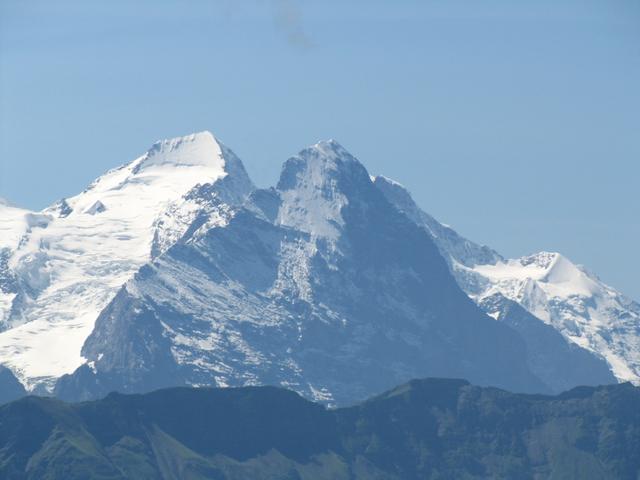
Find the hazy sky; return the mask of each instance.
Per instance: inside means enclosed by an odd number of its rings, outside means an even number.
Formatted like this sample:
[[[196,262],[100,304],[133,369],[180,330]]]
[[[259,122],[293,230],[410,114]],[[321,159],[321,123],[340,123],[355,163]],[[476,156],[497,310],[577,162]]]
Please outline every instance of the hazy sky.
[[[636,0],[436,1],[297,1],[293,0],[165,1],[1,1],[0,9],[0,196],[35,210],[81,190],[96,176],[143,153],[155,140],[209,129],[241,156],[257,185],[274,185],[283,161],[301,148],[324,138],[336,138],[375,174],[382,173],[406,185],[423,208],[464,235],[513,257],[541,250],[558,251],[598,273],[607,282],[640,300],[640,2]]]

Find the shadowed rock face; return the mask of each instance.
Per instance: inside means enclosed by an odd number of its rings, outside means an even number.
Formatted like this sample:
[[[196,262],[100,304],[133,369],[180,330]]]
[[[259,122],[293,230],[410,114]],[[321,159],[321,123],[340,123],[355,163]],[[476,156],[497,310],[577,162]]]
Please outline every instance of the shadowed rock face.
[[[26,391],[22,385],[9,369],[0,366],[0,404],[6,403],[22,397],[26,395]]]
[[[560,392],[571,388],[577,385],[603,385],[617,383],[616,379],[605,360],[574,344],[566,341],[558,331],[536,318],[519,304],[498,294],[485,298],[480,305],[486,311],[499,313],[497,320],[517,331],[526,344],[527,362],[531,371],[555,392]]]
[[[223,224],[201,218],[176,245],[140,270],[101,314],[81,353],[92,363],[59,381],[56,394],[71,399],[95,398],[114,390],[132,393],[169,385],[204,385],[235,386],[262,384],[288,386],[309,399],[340,405],[352,403],[411,378],[436,375],[468,378],[482,385],[492,384],[521,391],[545,391],[549,389],[527,367],[524,344],[516,332],[486,316],[459,288],[430,236],[390,204],[372,182],[365,168],[336,142],[321,142],[285,162],[277,189],[254,192],[246,206],[225,210]]]
[[[526,344],[528,364],[533,373],[556,393],[577,385],[598,385],[630,380],[635,381],[633,370],[638,361],[637,335],[639,310],[636,303],[627,300],[580,267],[574,265],[561,255],[544,252],[515,260],[506,260],[495,251],[466,239],[419,208],[405,188],[392,180],[379,176],[373,179],[375,185],[394,206],[428,234],[437,246],[461,288],[488,314],[517,331]],[[543,289],[553,291],[555,283],[564,294],[557,297],[548,296]]]
[[[514,394],[493,388],[476,387],[463,380],[429,379],[410,382],[355,406],[330,411],[287,390],[269,387],[213,389],[174,388],[143,395],[112,394],[99,401],[68,405],[53,399],[31,397],[0,407],[0,477],[14,480],[107,478],[112,479],[261,479],[304,478],[341,480],[451,478],[486,479],[635,479],[640,472],[640,390],[628,384],[599,387],[581,387],[557,396]]]

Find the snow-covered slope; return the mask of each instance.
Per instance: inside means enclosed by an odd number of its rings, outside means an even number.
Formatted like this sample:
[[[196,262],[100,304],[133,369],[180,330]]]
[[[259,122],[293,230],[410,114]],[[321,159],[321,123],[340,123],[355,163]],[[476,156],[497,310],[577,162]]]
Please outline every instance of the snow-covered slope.
[[[14,206],[4,199],[0,198],[0,331],[7,320],[12,304],[17,294],[17,288],[15,276],[9,267],[9,260],[17,248],[22,237],[29,229],[36,224],[39,217],[33,212],[23,209]]]
[[[596,276],[557,253],[544,252],[516,259],[506,260],[492,250],[469,241],[435,220],[420,209],[401,185],[383,177],[375,177],[375,184],[395,206],[431,234],[461,287],[492,317],[503,320],[511,307],[509,301],[516,302],[540,321],[555,328],[567,341],[590,352],[597,358],[602,358],[619,381],[631,381],[640,385],[640,306],[601,281]]]
[[[603,357],[607,362],[615,376],[621,381],[629,381],[640,385],[640,306],[604,283],[584,268],[573,263],[558,253],[543,252],[533,255],[488,265],[476,265],[471,272],[488,281],[484,288],[470,294],[480,305],[497,293],[517,302],[538,318],[557,329],[568,340]]]
[[[640,307],[561,255],[545,253],[509,261],[491,249],[467,240],[420,209],[401,185],[383,177],[370,177],[361,163],[334,141],[317,143],[285,162],[277,188],[255,190],[239,159],[208,132],[156,143],[145,155],[100,177],[82,193],[39,212],[25,211],[0,200],[0,359],[30,390],[49,389],[61,375],[58,391],[69,398],[89,398],[116,389],[133,391],[178,384],[209,385],[281,384],[318,401],[347,403],[418,376],[461,376],[481,384],[491,384],[519,390],[558,391],[580,384],[608,383],[617,379],[640,383]]]
[[[285,163],[276,189],[254,191],[245,207],[214,211],[215,222],[201,217],[181,240],[139,271],[102,313],[82,352],[91,363],[59,381],[56,393],[65,398],[92,398],[112,390],[141,391],[172,385],[211,385],[228,386],[266,384],[287,386],[314,400],[347,405],[406,379],[433,375],[472,378],[476,382],[529,391],[549,391],[527,368],[523,343],[516,332],[486,316],[458,286],[430,237],[391,205],[375,187],[363,165],[337,143],[329,141],[307,148]]]
[[[15,249],[23,235],[30,226],[30,221],[33,222],[34,212],[14,206],[5,199],[0,198],[0,249],[8,248]]]
[[[237,186],[239,195],[247,193],[253,188],[239,161],[207,131],[180,138],[158,142],[141,157],[100,177],[79,195],[63,200],[39,213],[25,213],[0,205],[0,232],[9,231],[1,240],[13,247],[6,263],[15,279],[15,296],[9,304],[1,304],[0,363],[9,367],[30,389],[41,383],[49,384],[60,375],[71,372],[84,362],[80,351],[100,312],[138,268],[171,243],[163,240],[179,238],[190,222],[198,207],[183,207],[183,217],[162,215],[168,208],[179,209],[183,196],[198,185],[211,183],[228,176],[227,164],[244,174]]]

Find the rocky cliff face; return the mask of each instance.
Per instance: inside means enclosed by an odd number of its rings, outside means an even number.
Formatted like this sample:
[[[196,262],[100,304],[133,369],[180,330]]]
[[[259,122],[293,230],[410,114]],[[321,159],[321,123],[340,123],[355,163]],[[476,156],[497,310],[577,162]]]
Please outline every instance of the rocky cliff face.
[[[0,331],[0,363],[9,367],[30,390],[49,391],[59,376],[72,372],[86,361],[81,355],[82,345],[93,329],[97,317],[127,280],[143,265],[180,237],[200,207],[182,198],[196,186],[220,183],[226,186],[220,190],[235,192],[224,198],[238,200],[254,188],[238,159],[207,132],[158,142],[141,157],[100,177],[79,195],[60,201],[41,212],[28,212],[5,206],[0,208],[0,231],[10,230],[0,241]],[[2,243],[11,243],[2,251]]]
[[[0,201],[0,359],[31,392],[55,392],[67,399],[94,398],[115,389],[130,392],[176,385],[233,386],[267,384],[289,387],[314,400],[337,405],[352,402],[416,376],[454,376],[522,391],[559,391],[576,385],[609,383],[619,380],[638,381],[640,307],[559,254],[543,253],[512,260],[467,239],[421,210],[402,186],[384,177],[370,177],[363,165],[335,141],[320,142],[286,161],[276,188],[256,190],[237,156],[207,132],[159,142],[138,159],[100,177],[81,194],[61,201],[41,212],[29,212]]]
[[[82,352],[91,366],[61,380],[57,393],[63,397],[98,396],[112,389],[129,392],[176,384],[232,386],[264,384],[287,386],[314,400],[339,404],[351,403],[412,377],[430,375],[457,376],[523,391],[541,391],[547,388],[527,367],[524,344],[516,332],[486,316],[459,288],[430,236],[390,204],[372,182],[364,166],[335,142],[320,142],[285,162],[277,189],[255,191],[245,206],[227,210],[224,223],[202,221],[163,255],[141,269],[101,314]]]
[[[561,390],[572,385],[609,383],[615,379],[640,383],[640,306],[601,281],[593,274],[557,253],[543,252],[516,259],[506,259],[487,247],[478,245],[462,237],[450,228],[438,222],[419,208],[404,187],[384,177],[375,177],[375,184],[390,202],[422,228],[432,237],[461,288],[490,316],[518,328],[527,345],[534,371],[549,384]],[[523,330],[525,323],[531,327]],[[561,336],[564,342],[556,341]],[[555,336],[550,329],[556,330]],[[561,357],[556,356],[563,350]]]

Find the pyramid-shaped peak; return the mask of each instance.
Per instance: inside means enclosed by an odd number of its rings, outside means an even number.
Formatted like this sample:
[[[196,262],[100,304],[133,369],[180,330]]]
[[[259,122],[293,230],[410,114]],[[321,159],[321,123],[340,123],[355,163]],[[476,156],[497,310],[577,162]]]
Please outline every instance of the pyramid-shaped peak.
[[[160,141],[155,142],[150,150],[172,150],[182,146],[195,143],[206,144],[218,144],[218,141],[214,135],[209,131],[205,130],[206,131],[197,132],[182,136],[159,140]]]
[[[544,284],[547,294],[556,297],[568,298],[574,296],[590,297],[597,294],[603,287],[596,276],[592,275],[583,267],[575,264],[560,253],[543,251],[517,260],[525,268],[522,272],[521,278],[529,278]]]
[[[124,207],[134,201],[150,215],[154,216],[169,202],[177,200],[199,185],[211,184],[226,179],[225,188],[243,193],[254,188],[241,161],[232,151],[219,142],[211,132],[205,131],[158,141],[144,154],[131,162],[107,172],[98,178],[80,194],[65,200],[66,205],[55,204],[50,210],[60,211],[61,205],[67,213],[64,217],[74,212],[88,212],[98,200],[103,203],[110,215],[129,215],[131,209]],[[95,210],[94,214],[103,212]]]
[[[339,160],[346,162],[354,162],[359,163],[357,159],[349,152],[337,141],[333,139],[329,139],[320,141],[313,145],[301,151],[298,155],[303,158],[314,158],[325,162]]]
[[[325,139],[327,140],[322,140],[311,146],[310,148],[313,148],[325,151],[340,152],[346,152],[346,150],[337,140],[333,139]]]
[[[359,183],[364,182],[370,184],[371,182],[369,175],[365,168],[357,159],[335,140],[323,140],[304,149],[284,163],[278,186],[278,190],[286,190],[299,187],[303,184],[307,186],[314,186],[320,188],[324,185],[341,180],[341,184]]]
[[[327,140],[315,144],[303,150],[285,162],[277,187],[280,193],[282,201],[278,217],[278,223],[320,236],[336,238],[344,222],[341,211],[346,204],[366,202],[375,189],[364,166],[335,140]]]
[[[224,169],[225,163],[222,145],[210,131],[205,131],[185,136],[162,140],[155,143],[139,161],[135,173],[148,168],[163,166],[191,166],[212,167],[218,169]]]

